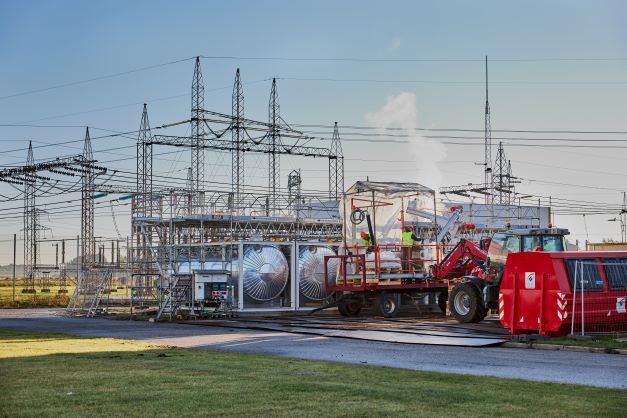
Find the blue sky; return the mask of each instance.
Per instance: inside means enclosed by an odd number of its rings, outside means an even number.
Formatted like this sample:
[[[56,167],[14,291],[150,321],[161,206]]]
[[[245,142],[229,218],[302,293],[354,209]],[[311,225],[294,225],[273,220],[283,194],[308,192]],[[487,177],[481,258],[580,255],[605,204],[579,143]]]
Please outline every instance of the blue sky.
[[[194,62],[188,61],[67,87],[12,97],[6,96],[201,55],[248,57],[415,59],[474,59],[478,61],[386,62],[292,61],[224,59],[202,59],[206,90],[206,108],[228,113],[235,68],[241,68],[246,98],[246,115],[265,120],[271,77],[277,77],[283,117],[290,123],[368,125],[367,115],[378,112],[392,99],[406,93],[415,95],[416,127],[483,128],[483,56],[490,56],[492,123],[493,129],[627,130],[627,24],[627,3],[620,1],[530,1],[524,2],[470,1],[332,1],[301,2],[291,1],[172,2],[158,1],[0,1],[0,124],[23,123],[90,126],[125,131],[138,128],[142,102],[148,102],[152,126],[184,119],[189,115],[189,92]],[[515,174],[525,179],[519,190],[533,194],[615,204],[621,202],[620,190],[625,190],[627,149],[553,148],[505,147]],[[348,184],[368,174],[382,180],[432,181],[420,166],[430,157],[414,144],[348,142],[344,143]],[[80,143],[58,146],[47,145],[83,137],[83,128],[32,128],[0,127],[0,167],[24,162],[28,138],[34,141],[36,159],[79,152]],[[445,155],[437,164],[440,184],[426,184],[433,187],[481,181],[482,146],[445,146]],[[134,162],[121,159],[133,156],[132,140],[95,139],[96,157],[113,168],[134,171]],[[287,160],[282,163],[284,178],[292,168],[302,168],[306,188],[324,189],[326,166]],[[618,224],[606,222],[610,215],[588,216],[589,239],[618,238]],[[64,214],[45,219],[57,237],[77,234],[79,218]],[[164,157],[159,166],[163,173],[183,176],[188,153]],[[586,239],[581,216],[556,216],[557,223],[573,230],[573,239]],[[12,217],[0,218],[0,246],[18,230]],[[109,210],[100,210],[102,230],[98,235],[111,231],[112,218]],[[264,161],[251,158],[249,175],[263,176]],[[608,61],[527,61],[535,59],[622,58]],[[128,228],[124,208],[117,214],[121,229]],[[0,202],[0,209],[17,208],[16,202]],[[0,194],[12,194],[11,189],[0,185]],[[211,172],[218,179],[225,175],[219,168]],[[105,154],[97,150],[130,147]],[[314,81],[310,79],[331,79],[344,81]],[[94,130],[92,137],[105,132]]]

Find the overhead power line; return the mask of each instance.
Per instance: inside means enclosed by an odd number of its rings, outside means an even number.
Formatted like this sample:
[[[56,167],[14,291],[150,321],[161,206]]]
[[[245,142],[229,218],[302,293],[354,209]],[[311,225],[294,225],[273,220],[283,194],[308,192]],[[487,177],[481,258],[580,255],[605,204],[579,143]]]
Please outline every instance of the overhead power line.
[[[455,85],[483,85],[485,81],[475,80],[422,80],[400,79],[359,79],[337,78],[316,78],[294,77],[276,77],[277,80],[290,81],[304,81],[323,82],[346,83],[368,83],[391,84],[397,83],[418,84],[432,84]],[[490,84],[507,85],[626,85],[627,81],[592,81],[578,80],[574,81],[544,80],[533,81],[515,80],[504,80],[500,81],[491,81]]]
[[[339,125],[340,129],[370,130],[393,131],[432,131],[436,132],[441,131],[474,132],[482,133],[484,129],[454,128],[447,128],[445,127],[431,128],[418,127],[412,128],[390,127],[376,126],[350,125]],[[536,130],[514,129],[492,129],[491,132],[510,133],[536,133],[547,134],[551,133],[564,134],[627,134],[627,131],[588,130],[568,130],[564,129],[556,130]],[[302,124],[292,123],[291,126],[302,128],[326,128],[330,130],[334,129],[334,125],[322,124]]]
[[[0,100],[3,100],[11,98],[33,94],[68,87],[92,82],[107,79],[113,78],[133,73],[140,72],[170,65],[188,61],[193,59],[196,57],[190,57],[182,59],[144,67],[124,71],[92,78],[70,82],[65,83],[43,88],[35,89],[12,94],[4,96],[0,96]]]
[[[455,58],[378,58],[356,57],[288,57],[276,56],[272,57],[268,56],[227,56],[201,55],[200,57],[204,59],[217,60],[243,60],[266,61],[300,61],[309,62],[313,61],[350,62],[374,62],[389,63],[409,62],[484,62],[484,58],[461,57]],[[490,62],[598,62],[627,61],[627,57],[532,57],[528,58],[490,58]]]

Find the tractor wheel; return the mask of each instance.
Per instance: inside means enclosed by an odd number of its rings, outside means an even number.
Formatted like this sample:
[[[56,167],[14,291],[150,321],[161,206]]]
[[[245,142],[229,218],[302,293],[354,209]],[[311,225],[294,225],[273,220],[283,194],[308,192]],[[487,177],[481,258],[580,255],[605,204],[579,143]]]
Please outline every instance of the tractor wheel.
[[[349,302],[338,305],[338,310],[342,316],[349,317],[358,317],[362,309],[362,302]]]
[[[446,316],[447,312],[448,296],[448,291],[446,290],[441,292],[440,292],[437,297],[437,302],[438,306],[444,315]]]
[[[374,308],[376,313],[386,318],[390,318],[395,317],[398,312],[400,305],[400,298],[398,294],[385,293],[381,293],[376,299]]]
[[[342,304],[341,304],[337,306],[339,312],[341,316],[345,317],[349,317],[348,312],[346,309],[346,305]]]
[[[452,289],[449,301],[449,310],[456,320],[463,323],[479,322],[485,318],[487,311],[485,307],[480,293],[474,285],[466,282],[458,284]]]

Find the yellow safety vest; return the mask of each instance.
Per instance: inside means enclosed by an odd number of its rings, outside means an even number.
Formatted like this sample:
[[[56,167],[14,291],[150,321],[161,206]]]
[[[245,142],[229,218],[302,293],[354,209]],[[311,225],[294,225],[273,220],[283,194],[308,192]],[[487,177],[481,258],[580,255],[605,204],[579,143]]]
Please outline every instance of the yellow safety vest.
[[[412,232],[410,231],[408,232],[403,232],[402,235],[402,245],[407,246],[411,246],[414,244],[414,240],[412,237]]]
[[[361,238],[361,246],[366,247],[370,246],[371,244],[371,243],[370,239],[367,239]]]

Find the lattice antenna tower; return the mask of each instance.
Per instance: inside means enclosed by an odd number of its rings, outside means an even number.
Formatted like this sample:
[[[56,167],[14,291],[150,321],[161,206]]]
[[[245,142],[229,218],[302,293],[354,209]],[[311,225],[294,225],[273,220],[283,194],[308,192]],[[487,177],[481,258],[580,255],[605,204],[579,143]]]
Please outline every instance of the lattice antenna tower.
[[[36,263],[37,219],[35,195],[36,189],[36,182],[37,178],[36,174],[30,175],[26,174],[24,177],[24,266],[24,273],[26,281],[24,291],[27,293],[34,293],[34,267]],[[26,165],[29,168],[34,166],[34,159],[32,146],[32,142],[29,143]]]
[[[277,94],[276,79],[273,78],[270,97],[269,106],[269,168],[268,172],[269,178],[269,210],[271,214],[275,214],[277,207],[277,191],[280,187],[280,154],[277,152],[281,142],[280,135],[280,107]]]
[[[204,119],[204,84],[200,62],[200,57],[196,57],[192,86],[191,119],[191,134],[192,146],[191,151],[192,187],[192,196],[193,202],[191,210],[195,214],[195,208],[200,208],[200,191],[205,180],[204,171],[204,150],[202,143],[206,135]]]
[[[137,145],[137,203],[136,212],[138,216],[152,216],[153,169],[152,166],[153,161],[151,140],[152,138],[148,116],[147,105],[144,104],[138,136]]]
[[[93,198],[95,174],[92,164],[94,163],[89,129],[87,126],[84,142],[83,154],[82,195],[81,206],[82,204],[81,219],[81,258],[83,267],[89,266],[95,264],[95,255],[94,216],[94,202]]]
[[[508,204],[510,196],[510,183],[507,171],[508,169],[508,163],[505,154],[502,141],[499,143],[492,180],[494,187],[494,198],[498,204]]]
[[[488,192],[485,196],[485,203],[489,204],[493,203],[493,197],[494,187],[492,175],[492,165],[491,150],[492,144],[491,131],[490,110],[488,88],[488,59],[486,55],[485,62],[485,90],[486,96],[484,115],[484,181],[487,188],[489,185]]]
[[[336,123],[335,121],[333,134],[330,147],[329,166],[329,200],[336,200],[340,199],[344,191],[344,163],[341,143],[337,121]]]
[[[241,197],[243,193],[244,181],[244,128],[243,124],[244,120],[244,98],[240,74],[240,70],[238,67],[236,73],[232,96],[232,155],[232,203],[235,215],[239,214],[242,208]]]

